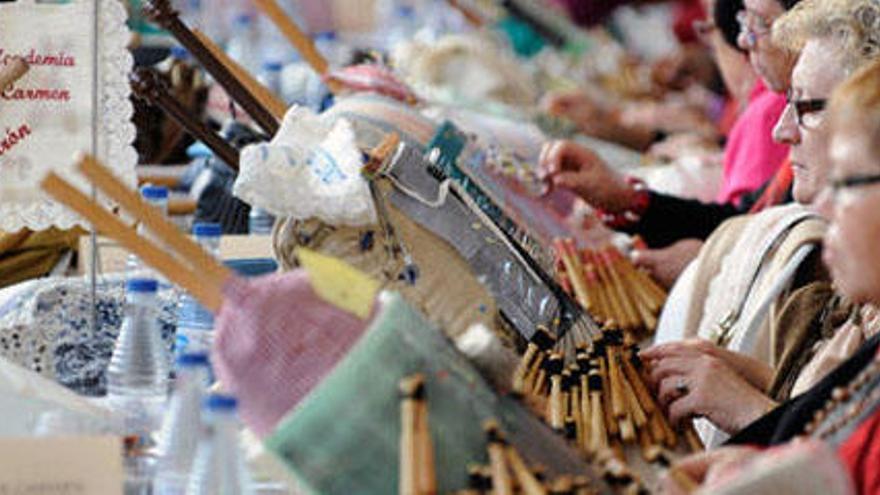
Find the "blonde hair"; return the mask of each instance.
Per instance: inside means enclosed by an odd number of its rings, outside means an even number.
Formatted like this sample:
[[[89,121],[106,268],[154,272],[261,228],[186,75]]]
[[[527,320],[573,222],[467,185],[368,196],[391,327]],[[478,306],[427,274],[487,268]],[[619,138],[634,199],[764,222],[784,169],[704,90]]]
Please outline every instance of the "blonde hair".
[[[829,103],[829,121],[835,132],[839,132],[843,126],[857,125],[860,131],[865,133],[875,152],[880,150],[880,59],[860,69],[851,77],[834,90]]]
[[[850,70],[860,67],[864,63],[880,55],[880,0],[803,0],[776,21],[773,26],[773,43],[795,52],[799,52],[810,38],[830,38],[838,42],[841,48],[845,66]]]

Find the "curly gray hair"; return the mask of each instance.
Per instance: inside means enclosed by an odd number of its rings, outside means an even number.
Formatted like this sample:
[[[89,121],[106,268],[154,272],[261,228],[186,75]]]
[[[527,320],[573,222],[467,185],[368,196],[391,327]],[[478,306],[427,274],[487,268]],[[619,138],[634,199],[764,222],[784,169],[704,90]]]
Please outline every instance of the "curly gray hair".
[[[860,67],[864,62],[880,57],[880,0],[804,0],[776,21],[773,26],[773,42],[792,51],[799,51],[810,38],[832,38],[840,43],[842,54],[846,57],[845,66],[851,70]]]

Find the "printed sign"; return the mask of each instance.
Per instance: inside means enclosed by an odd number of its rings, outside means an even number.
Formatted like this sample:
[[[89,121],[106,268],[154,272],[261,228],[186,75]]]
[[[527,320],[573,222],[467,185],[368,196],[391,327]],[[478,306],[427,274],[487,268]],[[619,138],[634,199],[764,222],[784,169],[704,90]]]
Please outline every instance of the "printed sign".
[[[50,170],[59,171],[87,189],[83,179],[69,172],[78,154],[90,151],[115,169],[120,177],[133,186],[136,155],[131,146],[135,132],[131,120],[132,109],[129,99],[128,74],[132,65],[132,59],[126,48],[131,36],[125,26],[126,10],[120,0],[74,0],[64,3],[39,3],[35,0],[16,0],[0,4],[0,66],[5,66],[17,57],[24,59],[30,69],[21,79],[0,90],[0,230],[15,231],[23,227],[40,229],[52,226],[68,227],[78,222],[77,216],[51,201],[39,190],[39,181]]]

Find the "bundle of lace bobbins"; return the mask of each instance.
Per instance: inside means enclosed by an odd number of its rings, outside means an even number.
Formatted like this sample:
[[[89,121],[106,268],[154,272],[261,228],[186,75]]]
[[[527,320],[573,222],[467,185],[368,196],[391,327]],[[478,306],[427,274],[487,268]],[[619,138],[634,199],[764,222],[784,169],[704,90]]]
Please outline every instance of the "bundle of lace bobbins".
[[[486,495],[490,494],[509,495],[517,494],[530,495],[593,495],[597,493],[586,476],[563,475],[553,479],[548,479],[544,466],[528,464],[519,451],[507,441],[496,420],[490,419],[482,425],[486,435],[488,464],[468,464],[468,487],[453,493],[460,495]],[[401,422],[399,472],[399,495],[433,495],[437,493],[437,486],[433,447],[428,420],[427,398],[424,374],[417,373],[403,378],[399,383],[401,398]],[[636,478],[627,473],[614,479],[625,479],[634,486]]]
[[[525,353],[513,375],[511,389],[538,415],[550,426],[590,458],[602,461],[612,458],[622,461],[626,460],[624,446],[637,445],[644,460],[653,463],[661,461],[656,454],[658,446],[674,450],[682,444],[694,451],[703,450],[702,445],[692,428],[686,427],[679,433],[670,425],[661,408],[646,385],[645,373],[635,345],[625,344],[622,330],[608,327],[591,342],[578,342],[574,360],[566,361],[563,341],[558,341],[547,328],[539,327],[529,343]]]
[[[656,328],[659,314],[668,294],[645,273],[639,270],[616,248],[609,245],[597,250],[577,250],[572,239],[558,239],[554,241],[557,260],[557,276],[561,284],[597,322],[607,325],[613,322],[629,336],[638,339],[650,336]]]

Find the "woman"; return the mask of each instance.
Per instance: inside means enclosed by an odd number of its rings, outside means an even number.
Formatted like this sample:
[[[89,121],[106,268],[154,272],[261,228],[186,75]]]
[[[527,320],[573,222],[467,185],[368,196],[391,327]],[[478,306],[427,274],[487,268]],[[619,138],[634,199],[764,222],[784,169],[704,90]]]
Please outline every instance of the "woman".
[[[797,443],[763,454],[750,447],[727,447],[712,453],[696,456],[679,463],[679,468],[703,484],[705,493],[758,493],[755,487],[772,485],[793,493],[854,493],[869,494],[880,493],[880,364],[877,351],[879,339],[875,337],[864,344],[854,356],[807,393],[789,402],[756,423],[734,440],[765,445],[789,442],[794,436],[807,434],[814,441]],[[834,92],[828,116],[832,130],[830,151],[831,181],[817,204],[832,220],[826,237],[824,256],[839,290],[856,302],[880,304],[880,266],[877,262],[876,247],[880,234],[880,218],[876,213],[880,207],[880,85],[880,63],[875,62]],[[862,14],[880,24],[880,4],[867,0],[860,2]],[[848,473],[849,479],[836,491],[828,490],[824,479],[836,472]],[[880,51],[880,38],[876,38],[864,49]],[[667,481],[668,492],[678,493],[677,487]],[[822,441],[835,451],[824,449],[816,441]]]
[[[725,433],[735,433],[775,406],[777,402],[766,394],[781,360],[778,349],[793,348],[806,352],[802,341],[814,342],[815,329],[808,324],[802,332],[785,332],[770,325],[769,310],[790,292],[816,279],[816,263],[809,260],[818,253],[809,246],[825,232],[823,222],[811,220],[805,208],[795,205],[775,208],[753,216],[737,218],[723,225],[712,237],[692,267],[682,281],[696,279],[690,294],[691,306],[675,324],[686,332],[695,328],[703,340],[667,343],[645,351],[642,356],[652,364],[652,378],[674,421],[693,416],[704,417]],[[868,0],[842,0],[831,3],[807,0],[777,22],[774,37],[801,53],[793,73],[791,101],[776,127],[777,138],[790,144],[795,173],[794,195],[802,204],[814,200],[826,180],[827,163],[824,159],[830,130],[822,109],[833,88],[860,66],[877,58],[877,53],[864,49],[880,36],[880,27],[859,16],[859,7]],[[797,376],[810,358],[788,365],[785,372]],[[666,339],[669,314],[664,314],[658,335]],[[724,435],[712,435],[708,444],[719,444]],[[713,259],[712,251],[723,252]],[[781,236],[768,235],[776,229]]]
[[[774,164],[770,167],[758,165],[761,170],[778,169],[785,153],[767,152],[776,149],[770,142],[770,129],[775,121],[772,111],[774,105],[768,105],[751,122],[743,125],[741,130],[742,138],[732,139],[727,152],[730,159],[736,158],[738,165],[730,161],[726,183],[739,185],[729,189],[738,199],[738,203],[708,204],[667,195],[644,189],[616,173],[589,150],[569,141],[559,141],[548,144],[542,153],[541,164],[543,172],[551,186],[571,189],[589,203],[607,213],[612,227],[625,232],[640,234],[652,249],[640,252],[636,261],[669,287],[699,251],[701,242],[726,219],[750,210],[764,192],[762,187],[750,194],[744,194],[742,184],[751,180],[752,163],[756,156],[767,157],[756,161]],[[796,4],[797,0],[760,0],[745,3],[749,15],[739,17],[745,29],[740,39],[743,47],[748,49],[753,66],[766,87],[782,92],[786,89],[793,58],[774,45],[767,33],[767,27],[778,17]],[[786,200],[787,180],[776,188],[783,193],[773,195],[775,201]],[[736,170],[746,171],[743,177],[730,175]],[[782,97],[777,95],[779,113],[784,103]]]

